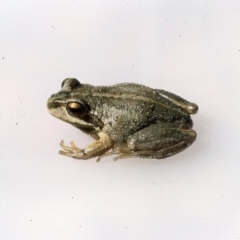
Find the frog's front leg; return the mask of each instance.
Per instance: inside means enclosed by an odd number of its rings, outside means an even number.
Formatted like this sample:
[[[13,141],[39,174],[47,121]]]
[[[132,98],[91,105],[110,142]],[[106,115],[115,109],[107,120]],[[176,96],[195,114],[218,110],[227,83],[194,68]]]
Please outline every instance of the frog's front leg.
[[[173,155],[184,150],[194,142],[196,138],[196,132],[191,129],[184,129],[182,124],[173,124],[169,123],[167,124],[158,124],[152,125],[141,130],[129,137],[127,143],[128,149],[132,151],[126,152],[120,152],[120,155],[116,159],[128,157],[158,158],[159,159],[168,157]]]
[[[106,134],[101,132],[102,133],[98,133],[99,139],[100,140],[98,140],[92,144],[87,146],[85,149],[81,149],[76,146],[73,142],[69,143],[72,145],[70,146],[68,146],[64,145],[63,141],[61,141],[60,146],[61,146],[63,150],[60,150],[59,153],[63,155],[71,157],[77,159],[86,160],[94,157],[103,155],[104,153],[113,147],[113,142],[111,138]]]

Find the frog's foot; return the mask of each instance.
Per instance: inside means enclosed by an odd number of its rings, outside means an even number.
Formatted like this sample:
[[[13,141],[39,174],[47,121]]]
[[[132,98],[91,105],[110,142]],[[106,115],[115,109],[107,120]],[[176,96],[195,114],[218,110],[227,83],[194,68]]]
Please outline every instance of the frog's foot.
[[[113,143],[112,139],[106,134],[101,132],[99,134],[98,132],[99,139],[92,144],[88,145],[85,149],[78,148],[75,144],[74,142],[70,142],[70,146],[64,145],[64,142],[62,141],[60,142],[60,146],[61,146],[63,150],[61,150],[58,152],[62,155],[70,157],[77,159],[86,160],[95,157],[99,156],[98,157],[97,161],[99,161],[104,155],[105,157],[105,153],[113,147]]]
[[[64,141],[62,140],[60,143],[60,145],[64,151],[60,150],[59,153],[59,154],[70,157],[75,158],[77,158],[77,156],[81,156],[84,155],[84,150],[81,149],[77,147],[73,141],[71,142],[70,143],[71,146],[64,145]]]
[[[109,151],[104,153],[103,155],[99,156],[98,157],[96,161],[97,162],[98,162],[104,157],[106,157],[112,155],[120,154],[119,150],[113,150],[113,149]],[[115,161],[118,159],[114,158],[112,159]]]
[[[124,152],[118,153],[118,155],[112,160],[116,161],[120,159],[129,158],[137,158],[135,157],[144,158],[151,158],[160,159],[169,157],[182,151],[189,146],[190,146],[190,144],[183,141],[175,145],[165,148],[161,149],[157,151],[145,150],[140,150],[129,152]]]

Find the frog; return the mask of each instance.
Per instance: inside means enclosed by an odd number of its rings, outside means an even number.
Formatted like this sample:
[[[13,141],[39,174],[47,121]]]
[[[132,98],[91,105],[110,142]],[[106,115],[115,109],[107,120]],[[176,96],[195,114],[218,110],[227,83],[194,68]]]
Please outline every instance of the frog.
[[[63,139],[60,143],[61,148],[59,154],[81,160],[86,160],[97,157],[97,161],[107,156],[115,155],[114,160],[133,157],[140,158],[148,158],[161,159],[169,157],[178,153],[184,150],[188,147],[196,140],[197,134],[192,128],[193,122],[190,115],[198,112],[198,106],[170,92],[164,90],[151,88],[137,83],[121,83],[109,86],[98,86],[82,83],[75,78],[66,78],[62,83],[60,91],[55,94],[51,95],[47,102],[47,107],[50,114],[59,119],[72,125],[92,137],[95,141],[84,148],[79,148],[74,142],[70,142],[70,145],[65,145]]]

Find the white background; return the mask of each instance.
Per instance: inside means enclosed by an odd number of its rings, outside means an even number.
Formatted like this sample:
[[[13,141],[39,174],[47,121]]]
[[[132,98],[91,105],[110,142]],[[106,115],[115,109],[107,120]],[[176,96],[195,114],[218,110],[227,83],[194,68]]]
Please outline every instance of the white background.
[[[91,0],[14,1],[0,0],[0,7],[0,213],[0,239],[49,240],[56,239],[79,240],[118,239],[157,240],[240,239],[240,155],[239,151],[240,95],[240,0],[171,0],[128,0],[105,1]],[[67,144],[73,139],[80,148],[94,141],[71,126],[52,117],[47,111],[46,103],[49,96],[59,91],[62,80],[67,77],[75,77],[83,82],[95,85],[109,85],[122,82],[134,82],[173,92],[199,105],[199,113],[193,116],[194,128],[198,134],[198,139],[192,146],[183,152],[165,160],[143,159],[125,159],[114,162],[111,157],[104,158],[97,164],[94,159],[86,161],[79,161],[58,155],[60,139],[64,139]]]

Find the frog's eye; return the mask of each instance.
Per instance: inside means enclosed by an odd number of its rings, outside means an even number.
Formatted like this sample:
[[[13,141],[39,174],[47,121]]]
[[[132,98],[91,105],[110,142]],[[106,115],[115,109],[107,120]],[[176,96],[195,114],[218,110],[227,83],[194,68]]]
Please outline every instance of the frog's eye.
[[[70,102],[69,104],[68,102],[67,109],[66,107],[68,113],[72,116],[75,117],[77,117],[81,115],[85,112],[85,109],[83,105],[77,102]]]

